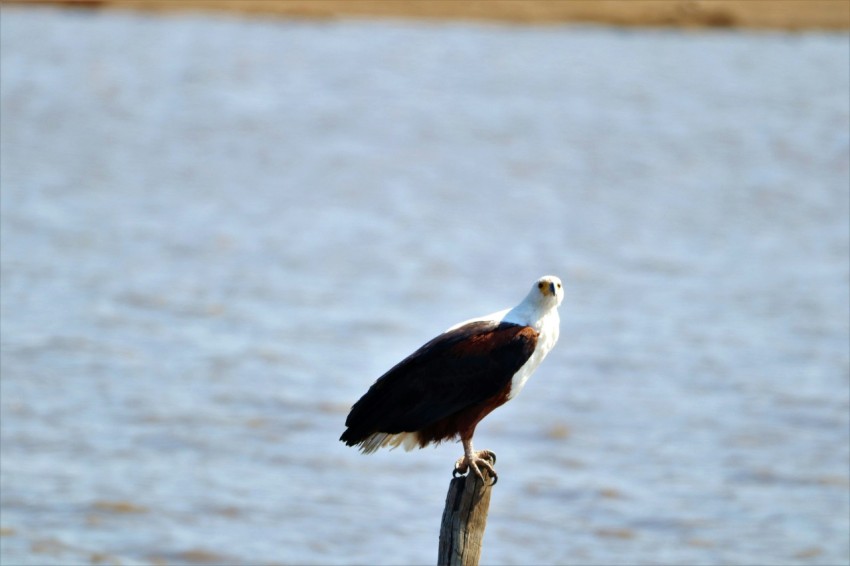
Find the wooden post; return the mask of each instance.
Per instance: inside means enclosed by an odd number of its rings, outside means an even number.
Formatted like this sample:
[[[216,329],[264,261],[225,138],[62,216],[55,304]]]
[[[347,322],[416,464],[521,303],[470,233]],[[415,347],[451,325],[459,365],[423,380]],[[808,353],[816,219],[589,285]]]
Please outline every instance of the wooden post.
[[[478,566],[491,495],[491,486],[484,484],[471,469],[465,477],[456,477],[451,480],[448,491],[440,529],[439,544],[438,566]],[[482,472],[490,484],[490,478],[487,470],[482,468]]]

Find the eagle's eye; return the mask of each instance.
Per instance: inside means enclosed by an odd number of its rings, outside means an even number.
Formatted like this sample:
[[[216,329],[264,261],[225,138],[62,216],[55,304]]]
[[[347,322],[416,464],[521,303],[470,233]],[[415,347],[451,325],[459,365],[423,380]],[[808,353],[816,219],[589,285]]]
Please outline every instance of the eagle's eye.
[[[557,288],[561,289],[559,288],[561,288],[561,284],[559,282],[557,285]]]
[[[543,289],[544,286],[543,282],[539,282],[538,285],[538,289]]]

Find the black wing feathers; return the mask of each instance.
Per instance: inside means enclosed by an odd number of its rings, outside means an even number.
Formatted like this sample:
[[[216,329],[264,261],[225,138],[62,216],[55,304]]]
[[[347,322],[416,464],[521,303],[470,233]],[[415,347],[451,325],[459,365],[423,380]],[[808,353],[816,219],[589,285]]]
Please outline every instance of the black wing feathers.
[[[524,326],[506,323],[484,322],[473,322],[440,335],[424,345],[380,377],[353,407],[345,422],[348,428],[339,439],[352,446],[376,432],[397,433],[419,430],[464,408],[495,396],[507,386],[514,374],[528,360],[535,348],[537,333]]]

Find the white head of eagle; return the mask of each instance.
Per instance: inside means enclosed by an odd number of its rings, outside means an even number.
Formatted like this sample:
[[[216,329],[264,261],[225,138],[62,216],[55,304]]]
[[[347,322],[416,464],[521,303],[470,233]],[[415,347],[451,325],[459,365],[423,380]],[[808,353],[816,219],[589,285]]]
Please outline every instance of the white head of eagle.
[[[495,455],[488,451],[474,452],[472,438],[477,424],[494,409],[516,396],[557,341],[559,333],[559,319],[557,308],[565,296],[559,277],[548,275],[537,280],[523,300],[517,306],[456,324],[418,349],[382,375],[352,408],[345,422],[347,428],[339,439],[350,446],[358,446],[363,453],[371,453],[384,446],[412,448],[459,438],[463,442],[464,454],[455,464],[455,472],[465,473],[469,468],[484,480],[480,467],[486,468],[495,482],[496,476],[491,463],[495,463]]]

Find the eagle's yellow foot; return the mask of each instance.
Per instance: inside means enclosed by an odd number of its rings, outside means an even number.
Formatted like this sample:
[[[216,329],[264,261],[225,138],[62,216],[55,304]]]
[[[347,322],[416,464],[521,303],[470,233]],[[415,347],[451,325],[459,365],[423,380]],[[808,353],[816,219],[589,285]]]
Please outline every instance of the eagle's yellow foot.
[[[471,452],[466,453],[456,461],[453,473],[453,477],[457,477],[466,474],[470,469],[487,485],[494,486],[498,480],[498,476],[493,466],[496,462],[496,454],[488,450],[483,450],[476,452]],[[489,484],[481,471],[480,467],[486,468],[492,480]]]

